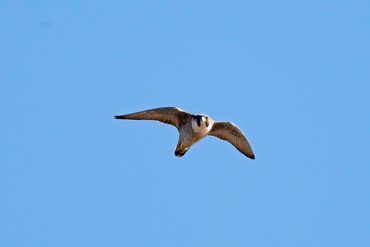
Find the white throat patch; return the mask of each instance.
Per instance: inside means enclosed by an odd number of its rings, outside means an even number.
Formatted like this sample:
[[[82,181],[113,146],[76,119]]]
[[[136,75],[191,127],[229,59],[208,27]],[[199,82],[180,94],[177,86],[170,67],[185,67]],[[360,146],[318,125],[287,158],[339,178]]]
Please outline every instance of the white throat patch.
[[[200,134],[204,135],[208,134],[208,133],[211,129],[213,124],[211,121],[208,127],[206,125],[204,122],[201,122],[201,124],[199,127],[196,120],[194,119],[192,119],[191,124],[193,131]]]

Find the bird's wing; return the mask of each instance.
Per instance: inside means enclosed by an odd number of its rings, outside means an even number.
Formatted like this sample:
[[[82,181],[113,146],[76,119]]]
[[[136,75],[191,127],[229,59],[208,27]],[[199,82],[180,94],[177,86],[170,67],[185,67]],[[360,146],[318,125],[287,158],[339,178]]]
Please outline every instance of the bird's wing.
[[[179,128],[190,116],[191,118],[191,114],[187,113],[176,107],[162,107],[160,108],[156,108],[129,114],[117,116],[115,116],[116,119],[120,119],[141,120],[156,120],[161,122],[164,123],[172,125],[177,128]]]
[[[214,136],[221,139],[229,142],[234,146],[242,153],[248,157],[252,159],[256,159],[255,158],[254,154],[245,136],[242,132],[237,126],[232,123],[228,122],[215,122],[213,126],[208,135]]]

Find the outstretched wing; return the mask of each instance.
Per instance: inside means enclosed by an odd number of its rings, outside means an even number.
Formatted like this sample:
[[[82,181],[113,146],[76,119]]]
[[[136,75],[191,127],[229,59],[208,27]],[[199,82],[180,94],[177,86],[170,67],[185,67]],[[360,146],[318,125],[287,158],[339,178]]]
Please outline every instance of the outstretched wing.
[[[160,121],[160,122],[172,125],[177,128],[179,128],[190,116],[191,118],[191,114],[187,113],[176,107],[160,107],[162,108],[157,108],[138,112],[124,115],[116,116],[114,117],[117,119],[141,120],[153,120]]]
[[[213,126],[208,135],[214,136],[221,139],[229,142],[234,146],[242,153],[248,157],[252,159],[256,159],[253,152],[245,136],[242,132],[237,126],[232,123],[228,122],[215,122]]]

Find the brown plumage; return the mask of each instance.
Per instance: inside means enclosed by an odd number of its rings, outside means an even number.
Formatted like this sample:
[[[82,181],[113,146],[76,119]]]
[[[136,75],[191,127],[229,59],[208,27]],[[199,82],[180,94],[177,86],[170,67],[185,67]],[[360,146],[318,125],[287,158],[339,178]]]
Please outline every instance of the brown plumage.
[[[232,123],[228,122],[215,122],[211,130],[208,134],[209,135],[214,136],[222,140],[230,142],[230,143],[242,153],[248,157],[252,159],[255,159],[255,157],[249,143],[248,142],[246,138],[242,132],[237,126]]]
[[[160,107],[162,108],[157,108],[119,116],[115,116],[116,119],[139,120],[154,120],[171,125],[177,128],[179,132],[179,140],[174,154],[179,157],[183,156],[188,151],[191,146],[206,136],[209,135],[216,137],[229,142],[242,153],[253,160],[255,157],[251,148],[245,136],[237,126],[229,122],[216,122],[206,115],[194,115],[186,112],[176,107]]]

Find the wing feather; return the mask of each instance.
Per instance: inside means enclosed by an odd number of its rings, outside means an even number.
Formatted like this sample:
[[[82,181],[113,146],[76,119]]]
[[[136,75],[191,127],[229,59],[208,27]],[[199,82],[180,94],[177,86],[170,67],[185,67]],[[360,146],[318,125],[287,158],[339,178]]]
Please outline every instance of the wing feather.
[[[180,109],[176,107],[162,107],[160,108],[151,109],[147,110],[133,113],[124,115],[116,116],[114,117],[117,119],[141,120],[154,120],[159,121],[163,123],[169,124],[177,128],[186,122],[187,118],[191,116],[189,113],[185,112]]]
[[[222,140],[227,141],[232,144],[235,148],[248,157],[252,159],[256,159],[255,158],[254,154],[245,136],[241,130],[235,125],[233,123],[227,122],[215,122],[213,126],[208,135],[214,136]]]

